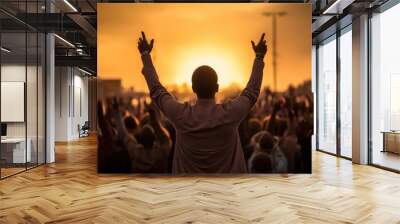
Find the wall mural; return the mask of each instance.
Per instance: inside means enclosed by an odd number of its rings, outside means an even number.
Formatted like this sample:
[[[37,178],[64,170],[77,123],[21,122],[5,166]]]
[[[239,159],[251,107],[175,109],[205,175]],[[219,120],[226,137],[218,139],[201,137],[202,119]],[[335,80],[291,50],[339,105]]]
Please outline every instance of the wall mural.
[[[313,96],[311,89],[311,4],[221,3],[194,4],[190,3],[163,3],[113,4],[102,3],[98,6],[98,171],[102,173],[158,173],[171,174],[234,173],[311,173],[311,137],[313,133]]]

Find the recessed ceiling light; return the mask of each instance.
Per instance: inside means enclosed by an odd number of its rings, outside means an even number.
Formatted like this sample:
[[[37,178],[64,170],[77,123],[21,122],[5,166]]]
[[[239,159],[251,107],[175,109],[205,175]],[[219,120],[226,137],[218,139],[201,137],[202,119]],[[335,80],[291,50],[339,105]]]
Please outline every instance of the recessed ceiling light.
[[[78,10],[67,0],[63,0],[65,4],[67,4],[74,12],[78,12]]]
[[[1,51],[8,53],[9,53],[11,52],[12,51],[4,47],[1,47]]]
[[[78,70],[84,73],[85,74],[89,75],[90,76],[94,75],[93,74],[83,69],[78,67]]]
[[[73,48],[75,48],[75,45],[65,39],[57,34],[54,34],[55,38],[56,37],[63,42]]]
[[[354,2],[356,0],[335,0],[327,9],[326,8],[322,14],[342,14],[344,9]]]

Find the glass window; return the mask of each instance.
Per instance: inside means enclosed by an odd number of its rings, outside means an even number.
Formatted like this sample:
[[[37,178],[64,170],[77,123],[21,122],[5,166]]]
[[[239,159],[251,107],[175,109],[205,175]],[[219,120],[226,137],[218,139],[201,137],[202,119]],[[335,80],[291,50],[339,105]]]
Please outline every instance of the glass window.
[[[38,50],[37,48],[38,36],[36,32],[28,32],[27,35],[27,84],[26,91],[27,129],[27,139],[31,153],[30,154],[30,159],[27,164],[27,168],[33,167],[37,165],[37,160],[38,156],[37,151],[38,147],[37,134],[38,130],[37,109],[38,87],[37,89],[38,79],[38,69],[37,65],[38,61]]]
[[[324,151],[332,153],[336,153],[336,134],[337,130],[336,123],[336,75],[337,77],[336,68],[336,37],[333,36],[319,46],[317,54],[318,54],[318,107],[318,149]]]
[[[1,71],[0,79],[1,83],[0,88],[1,95],[0,99],[1,103],[0,107],[1,115],[0,173],[0,179],[36,166],[45,162],[45,69],[45,35],[34,29],[0,12],[0,17],[9,19],[7,23],[0,23],[0,40],[1,54],[0,61]],[[42,12],[44,1],[21,2],[10,2],[0,2],[0,6],[5,7],[14,12],[19,13],[33,13]]]
[[[1,106],[0,105],[1,113],[2,136],[1,139],[1,176],[4,177],[26,170],[26,162],[30,162],[31,157],[30,142],[25,140],[27,131],[25,111],[26,85],[27,66],[26,65],[26,32],[2,32],[1,37],[1,46],[3,50],[1,50]]]
[[[340,102],[340,148],[341,156],[344,156],[350,158],[352,157],[352,36],[351,27],[348,27],[340,37]]]
[[[371,109],[370,113],[371,119],[372,163],[393,169],[400,170],[400,105],[398,97],[400,94],[400,65],[399,61],[400,43],[400,33],[397,28],[400,20],[400,3],[382,13],[376,14],[371,18],[371,48],[371,66],[372,70],[371,75]]]

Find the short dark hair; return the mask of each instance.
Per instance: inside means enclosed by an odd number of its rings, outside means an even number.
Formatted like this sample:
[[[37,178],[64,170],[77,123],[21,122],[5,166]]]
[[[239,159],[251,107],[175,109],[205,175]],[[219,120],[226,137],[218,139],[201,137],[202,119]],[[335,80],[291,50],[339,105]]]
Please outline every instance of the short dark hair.
[[[193,72],[192,79],[192,88],[199,98],[213,98],[218,90],[218,78],[217,74],[215,70],[209,66],[205,65],[199,67]]]
[[[146,124],[142,129],[139,135],[139,141],[144,147],[148,149],[148,148],[152,148],[154,143],[156,139],[155,138],[155,134],[154,130],[150,125]]]
[[[273,169],[271,158],[266,154],[264,153],[257,153],[252,159],[250,164],[251,168],[250,172],[255,173],[271,173]]]
[[[139,124],[139,122],[137,118],[131,115],[124,117],[124,122],[127,129],[130,130],[134,130],[138,128]]]
[[[269,132],[265,132],[262,136],[259,143],[260,146],[263,151],[268,152],[272,151],[273,147],[275,146],[276,140]]]

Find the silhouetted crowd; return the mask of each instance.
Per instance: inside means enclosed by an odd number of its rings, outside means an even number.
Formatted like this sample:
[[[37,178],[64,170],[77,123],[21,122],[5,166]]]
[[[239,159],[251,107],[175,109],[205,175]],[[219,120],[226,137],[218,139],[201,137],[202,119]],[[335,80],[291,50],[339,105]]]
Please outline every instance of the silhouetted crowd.
[[[241,123],[239,127],[239,134],[249,173],[311,173],[311,137],[313,133],[313,99],[311,89],[311,82],[309,81],[296,87],[290,86],[285,92],[273,92],[267,88],[262,91],[253,109]],[[99,102],[97,107],[98,121],[98,171],[104,173],[171,173],[176,137],[174,126],[160,112],[153,103],[148,102],[148,97],[137,98],[130,96],[108,99],[103,102]],[[232,98],[226,98],[221,101],[229,100]]]

